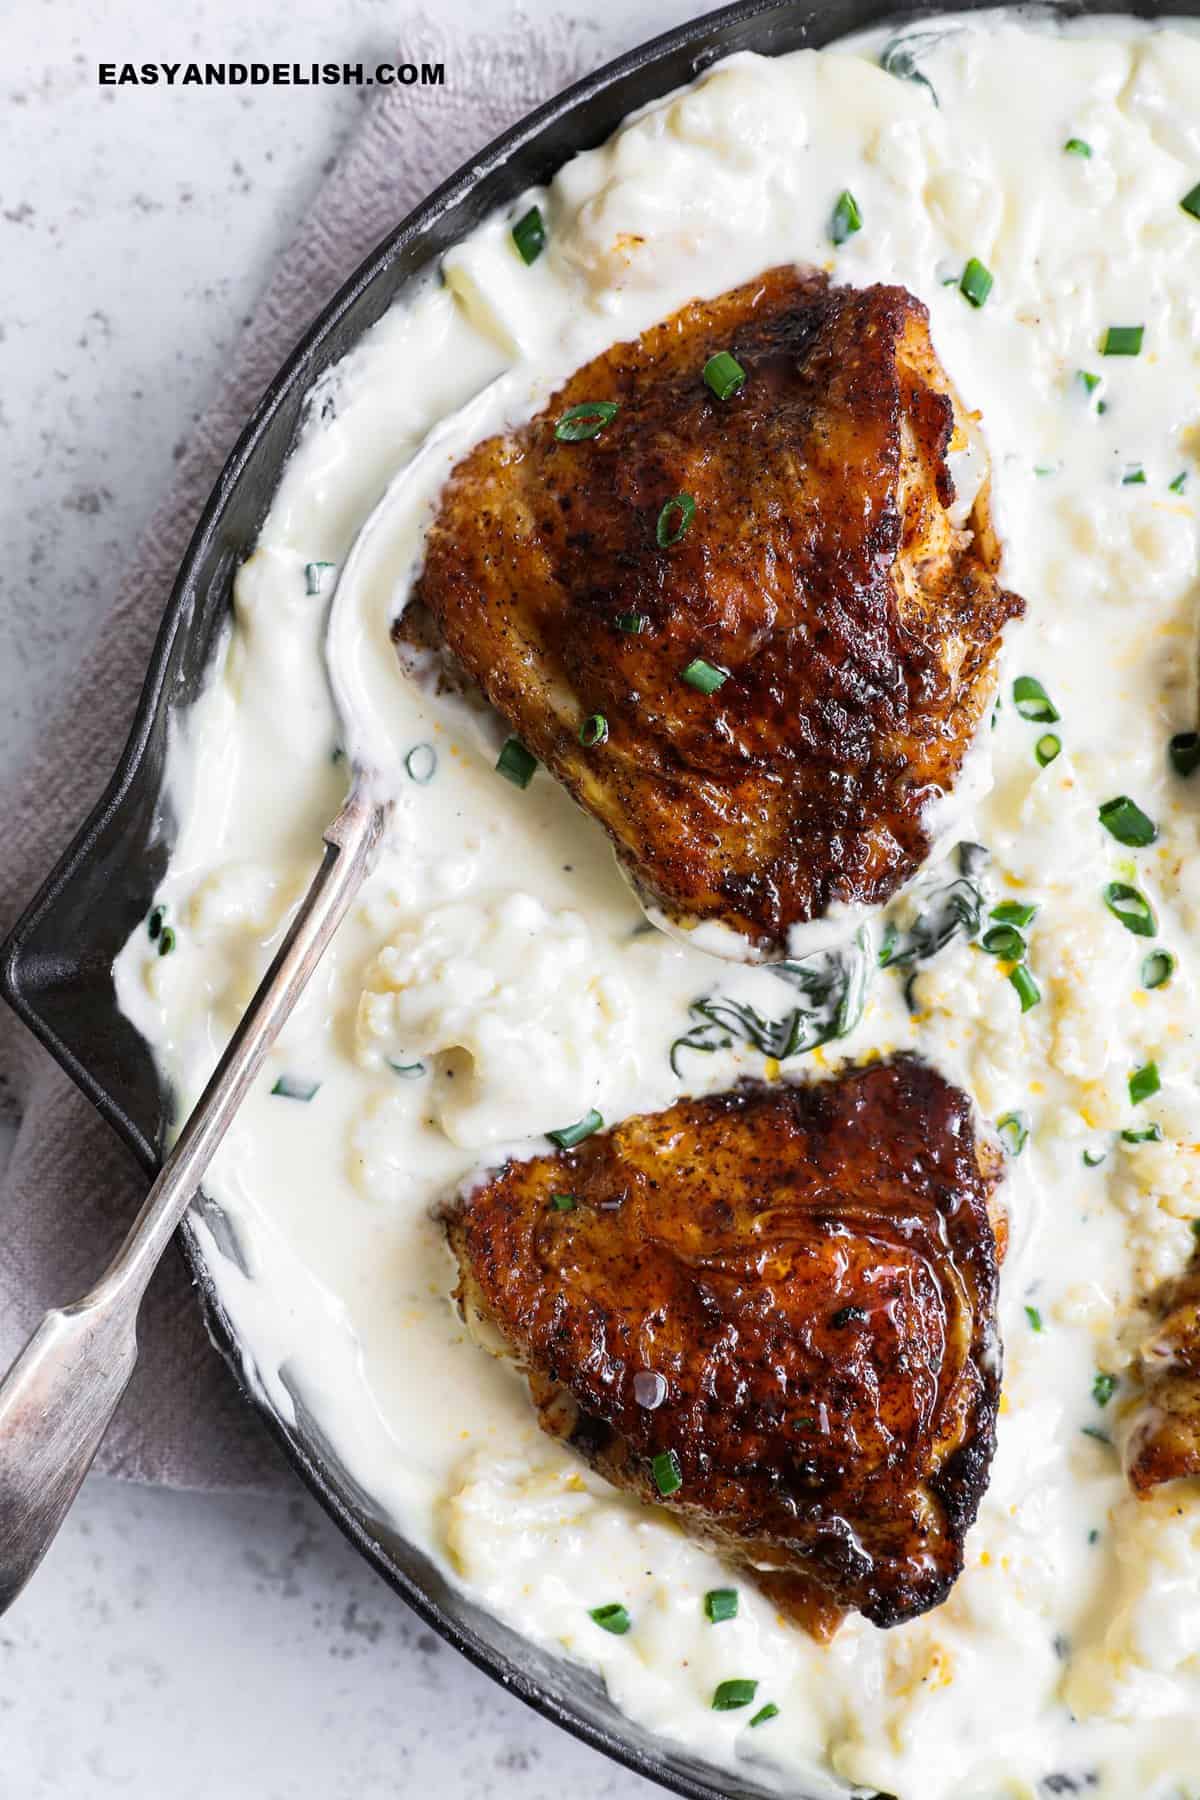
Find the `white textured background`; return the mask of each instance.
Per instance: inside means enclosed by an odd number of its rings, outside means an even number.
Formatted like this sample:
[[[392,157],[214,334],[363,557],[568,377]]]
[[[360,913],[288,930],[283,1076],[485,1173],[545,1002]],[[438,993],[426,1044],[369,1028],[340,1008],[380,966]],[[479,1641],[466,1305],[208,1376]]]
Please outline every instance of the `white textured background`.
[[[103,617],[113,581],[169,479],[172,465],[268,272],[363,103],[359,90],[100,89],[95,64],[127,60],[397,60],[413,10],[390,0],[191,0],[178,9],[138,0],[9,0],[0,10],[0,574],[0,753],[17,759]],[[0,1800],[383,1800],[387,1797],[648,1800],[653,1790],[573,1742],[503,1695],[430,1634],[356,1558],[302,1491],[272,1500],[203,1498],[91,1482],[34,1585],[0,1624]],[[531,0],[519,11],[502,0],[430,0],[429,13],[464,32],[511,18],[573,17],[597,63],[703,8],[674,0]]]

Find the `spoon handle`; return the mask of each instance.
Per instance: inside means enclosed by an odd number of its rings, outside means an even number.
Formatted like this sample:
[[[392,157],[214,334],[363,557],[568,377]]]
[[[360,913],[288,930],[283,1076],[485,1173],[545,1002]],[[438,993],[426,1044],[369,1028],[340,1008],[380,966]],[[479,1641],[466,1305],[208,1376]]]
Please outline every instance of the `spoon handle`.
[[[290,1013],[360,885],[383,827],[384,815],[356,781],[343,808],[325,833],[325,855],[286,937],[109,1268],[87,1296],[64,1309],[49,1311],[0,1384],[0,1614],[8,1608],[35,1570],[79,1489],[132,1373],[137,1355],[136,1322],[145,1288],[274,1039]]]

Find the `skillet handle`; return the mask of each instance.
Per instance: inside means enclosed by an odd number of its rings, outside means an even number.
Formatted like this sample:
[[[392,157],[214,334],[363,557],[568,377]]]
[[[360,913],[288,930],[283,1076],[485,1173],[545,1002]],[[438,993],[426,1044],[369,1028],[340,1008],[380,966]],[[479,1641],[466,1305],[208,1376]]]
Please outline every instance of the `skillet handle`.
[[[325,836],[325,856],[279,950],[115,1258],[96,1288],[77,1304],[47,1314],[0,1384],[0,1615],[7,1609],[36,1569],[78,1491],[131,1376],[137,1358],[136,1319],[148,1281],[199,1186],[210,1161],[269,1050],[359,887],[386,817],[357,781]]]

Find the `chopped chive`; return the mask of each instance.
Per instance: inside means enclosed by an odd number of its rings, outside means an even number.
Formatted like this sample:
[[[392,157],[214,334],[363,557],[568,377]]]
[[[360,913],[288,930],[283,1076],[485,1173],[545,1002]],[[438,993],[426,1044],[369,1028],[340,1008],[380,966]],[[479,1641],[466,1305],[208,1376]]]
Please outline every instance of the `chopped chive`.
[[[1032,1330],[1037,1333],[1042,1333],[1044,1328],[1042,1316],[1038,1308],[1030,1304],[1026,1304],[1024,1310],[1029,1324]]]
[[[426,1065],[420,1060],[410,1063],[403,1063],[390,1059],[385,1059],[389,1068],[402,1079],[409,1080],[421,1079],[426,1072]]]
[[[313,1099],[321,1084],[284,1074],[277,1079],[270,1091],[272,1095],[307,1103]]]
[[[710,1622],[714,1624],[732,1619],[737,1616],[739,1601],[738,1589],[722,1588],[707,1591],[704,1601],[705,1613]]]
[[[1193,218],[1200,220],[1200,182],[1180,200],[1180,207]]]
[[[511,237],[524,263],[531,266],[541,254],[546,244],[546,231],[544,219],[539,208],[534,205],[512,226]]]
[[[615,623],[620,631],[630,634],[641,634],[649,627],[649,617],[635,612],[627,612],[617,615]]]
[[[147,918],[147,933],[151,941],[157,940],[163,929],[166,913],[166,907],[160,904],[154,907]]]
[[[537,760],[518,738],[510,737],[503,746],[495,766],[496,770],[521,789],[527,788],[538,766]]]
[[[1077,137],[1071,137],[1065,143],[1063,147],[1065,153],[1089,159],[1093,156],[1093,150],[1089,143]]]
[[[663,1497],[669,1497],[682,1487],[682,1471],[676,1454],[672,1449],[655,1455],[652,1460],[652,1473],[659,1492]]]
[[[593,1108],[580,1120],[570,1126],[549,1131],[545,1134],[562,1149],[569,1149],[578,1145],[602,1126],[604,1121],[601,1114]]]
[[[1040,682],[1033,677],[1022,676],[1015,679],[1013,685],[1013,698],[1016,709],[1021,717],[1030,722],[1051,724],[1059,721],[1060,715]]]
[[[1020,962],[1024,957],[1027,946],[1019,931],[1013,925],[1001,924],[990,928],[980,939],[980,947],[988,954],[1007,960]]]
[[[1145,1127],[1123,1129],[1120,1134],[1122,1141],[1131,1145],[1136,1145],[1148,1142],[1161,1142],[1163,1136],[1162,1129],[1158,1122]]]
[[[1157,931],[1157,920],[1149,901],[1137,888],[1121,882],[1110,882],[1103,890],[1103,897],[1106,905],[1115,918],[1134,935],[1153,938]]]
[[[556,424],[554,434],[557,441],[573,443],[595,438],[605,426],[612,422],[620,410],[620,403],[605,401],[582,402],[570,408],[560,417]]]
[[[993,285],[993,277],[989,270],[976,258],[972,257],[966,264],[959,284],[960,290],[966,300],[975,308],[981,308],[987,300]]]
[[[768,1702],[756,1712],[749,1722],[750,1729],[756,1727],[779,1715],[779,1706],[772,1702]]]
[[[656,522],[656,540],[660,548],[670,548],[680,541],[689,529],[696,512],[696,502],[690,494],[681,493],[668,500],[661,509]]]
[[[164,957],[172,953],[176,946],[176,933],[170,925],[163,925],[158,938],[158,953],[160,957]]]
[[[1128,1090],[1131,1103],[1137,1105],[1160,1091],[1161,1087],[1160,1075],[1156,1063],[1150,1062],[1133,1072],[1128,1079]]]
[[[1187,778],[1200,766],[1200,732],[1182,732],[1174,735],[1170,740],[1168,748],[1170,761],[1176,773],[1182,777]]]
[[[1108,356],[1138,356],[1143,346],[1144,326],[1108,326],[1100,346],[1101,354]]]
[[[1075,374],[1089,396],[1093,394],[1101,384],[1102,378],[1097,374],[1083,370],[1078,370]]]
[[[589,1616],[600,1628],[613,1635],[624,1635],[631,1629],[631,1618],[625,1606],[619,1603],[609,1603],[589,1610]]]
[[[567,1212],[575,1209],[577,1202],[574,1194],[557,1192],[550,1195],[550,1205],[553,1210],[561,1212]]]
[[[1037,903],[1025,903],[1013,900],[1006,900],[991,909],[990,917],[998,922],[1019,927],[1027,927],[1032,923],[1039,909]]]
[[[322,590],[322,571],[335,567],[335,563],[324,561],[316,561],[305,564],[305,572],[306,594],[310,596],[318,595]]]
[[[723,350],[716,353],[706,361],[703,371],[703,380],[717,399],[724,401],[734,396],[744,384],[746,377],[745,368],[727,351]]]
[[[1040,767],[1046,767],[1060,756],[1062,748],[1062,740],[1058,735],[1051,733],[1045,733],[1037,740],[1034,748],[1035,758]]]
[[[1027,1012],[1040,1001],[1042,995],[1036,981],[1028,968],[1021,964],[1012,970],[1008,978],[1019,998],[1022,1013]]]
[[[1107,1151],[1096,1152],[1086,1148],[1082,1154],[1082,1160],[1086,1167],[1093,1168],[1100,1166],[1107,1159]]]
[[[426,785],[432,780],[437,768],[437,755],[433,746],[427,743],[420,743],[408,752],[405,758],[405,768],[410,778],[419,785]]]
[[[860,210],[852,194],[847,190],[843,190],[838,199],[832,214],[829,230],[831,240],[835,246],[840,246],[861,229],[863,221]]]
[[[1133,465],[1122,477],[1121,485],[1146,485],[1147,479],[1144,468],[1140,465]]]
[[[1097,1372],[1093,1381],[1092,1390],[1093,1399],[1099,1407],[1105,1407],[1111,1399],[1118,1385],[1118,1379],[1115,1375],[1105,1372]]]
[[[740,1709],[751,1704],[756,1696],[758,1684],[757,1680],[747,1679],[730,1679],[720,1683],[714,1692],[711,1704],[713,1710],[723,1711]]]
[[[608,723],[604,714],[596,713],[585,720],[579,731],[579,741],[583,747],[590,748],[605,742],[609,735]]]
[[[1176,965],[1176,960],[1172,952],[1159,948],[1146,955],[1141,967],[1141,982],[1144,989],[1153,990],[1166,985],[1173,973]]]
[[[1179,472],[1168,485],[1171,492],[1182,495],[1187,481],[1187,470]]]
[[[718,690],[728,678],[728,671],[720,668],[701,658],[695,658],[682,672],[682,679],[703,694],[708,695]]]
[[[1024,1114],[1014,1111],[1002,1115],[997,1121],[996,1128],[1009,1155],[1013,1157],[1019,1155],[1026,1145],[1029,1135],[1029,1126]]]
[[[1084,1426],[1081,1433],[1108,1448],[1112,1448],[1112,1440],[1108,1435],[1097,1427],[1089,1426]]]
[[[1101,823],[1117,841],[1129,847],[1145,847],[1153,843],[1158,836],[1156,825],[1128,796],[1121,795],[1103,803],[1099,809],[1099,818]]]

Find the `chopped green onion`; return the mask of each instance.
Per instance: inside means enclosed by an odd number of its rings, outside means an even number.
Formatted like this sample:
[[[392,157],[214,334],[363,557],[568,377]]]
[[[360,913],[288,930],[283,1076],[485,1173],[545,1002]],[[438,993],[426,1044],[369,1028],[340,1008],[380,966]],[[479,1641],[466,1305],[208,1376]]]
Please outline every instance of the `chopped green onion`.
[[[1129,847],[1146,847],[1157,839],[1157,829],[1153,821],[1127,796],[1122,795],[1103,803],[1099,809],[1099,818],[1101,823],[1117,841]]]
[[[308,1081],[285,1074],[279,1077],[270,1090],[272,1095],[307,1103],[313,1099],[321,1084],[314,1081]]]
[[[160,957],[164,957],[172,953],[176,946],[176,935],[174,929],[168,925],[163,925],[158,938],[158,953]]]
[[[1037,903],[1025,903],[1013,900],[1006,900],[991,909],[990,917],[1002,923],[1026,928],[1032,923],[1039,909]]]
[[[577,1202],[576,1198],[573,1194],[557,1192],[550,1195],[550,1205],[553,1210],[561,1212],[567,1212],[575,1209]]]
[[[1012,970],[1008,978],[1019,998],[1022,1013],[1027,1012],[1041,1000],[1041,992],[1031,972],[1022,964]]]
[[[1180,203],[1181,208],[1193,218],[1200,220],[1200,182],[1183,197]]]
[[[1128,1128],[1121,1131],[1120,1135],[1123,1142],[1133,1145],[1149,1142],[1162,1142],[1162,1127],[1157,1122],[1148,1126],[1140,1128]]]
[[[518,738],[510,737],[503,746],[495,766],[496,770],[521,789],[526,789],[538,765],[537,760]]]
[[[556,423],[554,435],[558,441],[572,443],[595,438],[605,426],[612,422],[620,410],[619,402],[593,401],[578,404],[568,409]]]
[[[165,906],[160,904],[153,908],[147,919],[147,932],[151,942],[160,937],[164,925],[166,912]]]
[[[1187,477],[1187,471],[1185,470],[1176,475],[1168,485],[1171,492],[1178,494],[1182,494],[1186,485]]]
[[[605,742],[609,734],[607,719],[602,713],[595,713],[585,720],[579,731],[579,741],[583,747],[590,748]]]
[[[1100,1408],[1108,1405],[1118,1385],[1118,1379],[1115,1375],[1105,1372],[1097,1372],[1093,1382],[1092,1389],[1093,1399]]]
[[[1092,147],[1086,141],[1076,137],[1070,137],[1064,145],[1064,153],[1090,159],[1093,154]]]
[[[1167,984],[1173,974],[1177,961],[1171,952],[1160,948],[1148,954],[1143,961],[1141,968],[1141,985],[1148,990],[1154,990]]]
[[[990,928],[980,939],[980,947],[988,954],[1007,960],[1020,962],[1024,957],[1027,946],[1019,931],[1013,926],[1006,924],[1001,924]]]
[[[714,1624],[732,1619],[737,1616],[739,1601],[738,1590],[731,1588],[708,1590],[705,1596],[704,1607],[707,1618]]]
[[[1133,465],[1122,477],[1122,485],[1146,485],[1147,479],[1144,468],[1140,465]]]
[[[1183,732],[1173,736],[1169,743],[1169,758],[1176,773],[1186,779],[1200,766],[1200,732]]]
[[[1136,1105],[1160,1091],[1161,1087],[1160,1075],[1156,1063],[1150,1062],[1132,1073],[1128,1080],[1128,1090],[1131,1103]]]
[[[723,1711],[739,1709],[751,1704],[756,1696],[758,1684],[757,1680],[745,1679],[730,1679],[720,1683],[714,1692],[711,1704],[713,1710]]]
[[[1097,1427],[1089,1426],[1084,1426],[1081,1433],[1108,1448],[1112,1448],[1112,1441],[1110,1437]]]
[[[1046,767],[1060,756],[1062,748],[1062,740],[1057,734],[1047,733],[1037,739],[1035,746],[1035,758],[1040,767]]]
[[[385,1059],[389,1068],[402,1079],[413,1080],[421,1078],[426,1072],[426,1065],[420,1060],[410,1063],[403,1063],[390,1059]]]
[[[652,1460],[652,1473],[659,1492],[663,1497],[669,1497],[682,1487],[682,1472],[676,1454],[672,1449],[655,1455]]]
[[[1034,1332],[1041,1333],[1044,1328],[1042,1316],[1038,1308],[1030,1304],[1026,1304],[1024,1309],[1029,1324]]]
[[[1097,374],[1082,370],[1077,370],[1077,378],[1081,383],[1089,396],[1094,393],[1101,384],[1102,378]]]
[[[829,231],[830,238],[835,246],[840,246],[862,228],[862,218],[860,210],[852,194],[847,190],[843,190],[838,199],[832,215]]]
[[[631,1629],[631,1618],[625,1606],[619,1603],[609,1603],[589,1610],[589,1616],[600,1628],[613,1635],[624,1635]]]
[[[569,1149],[578,1145],[602,1126],[604,1121],[601,1114],[592,1108],[583,1118],[570,1126],[549,1131],[545,1134],[562,1149]]]
[[[616,622],[618,629],[625,633],[637,635],[643,633],[649,627],[649,620],[648,616],[634,612],[628,612],[617,615]]]
[[[545,247],[546,239],[545,223],[539,207],[534,206],[515,223],[511,232],[512,239],[524,263],[530,265],[537,260]]]
[[[703,371],[703,379],[717,399],[724,401],[729,399],[739,391],[746,379],[746,371],[728,351],[723,350],[716,353],[706,361]]]
[[[977,309],[984,305],[991,291],[993,284],[993,277],[989,270],[976,258],[972,257],[965,266],[959,285],[960,291],[970,304]]]
[[[756,1727],[779,1715],[779,1706],[772,1702],[768,1702],[748,1721],[751,1728]]]
[[[656,540],[660,548],[670,548],[682,539],[693,521],[696,511],[696,502],[691,495],[682,492],[666,502],[659,513],[656,525]],[[673,525],[672,515],[678,515]]]
[[[1144,937],[1153,937],[1157,931],[1157,920],[1149,901],[1137,888],[1121,882],[1110,882],[1103,890],[1103,897],[1106,905],[1115,918],[1132,934]]]
[[[322,589],[322,571],[335,567],[334,563],[325,561],[309,562],[305,567],[306,594],[310,596],[318,595]]]
[[[420,785],[426,785],[432,780],[437,768],[437,755],[433,746],[427,743],[420,743],[408,752],[405,758],[405,768],[411,780]]]
[[[1021,717],[1030,722],[1051,724],[1059,721],[1060,715],[1040,682],[1033,677],[1021,676],[1013,682],[1013,698],[1016,709]]]
[[[1019,1155],[1024,1148],[1029,1136],[1029,1126],[1024,1114],[1014,1111],[1002,1115],[997,1121],[996,1128],[1009,1155],[1013,1157]]]
[[[1107,328],[1100,347],[1102,354],[1108,356],[1137,356],[1141,352],[1144,334],[1144,325],[1135,326],[1111,326]]]
[[[682,672],[682,679],[703,694],[708,695],[719,689],[728,678],[728,672],[700,658],[695,658]]]
[[[1082,1160],[1086,1167],[1093,1168],[1100,1166],[1107,1159],[1107,1151],[1095,1152],[1089,1149],[1085,1149],[1082,1154]]]

